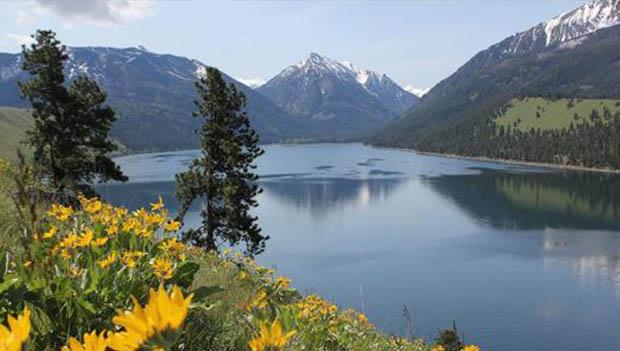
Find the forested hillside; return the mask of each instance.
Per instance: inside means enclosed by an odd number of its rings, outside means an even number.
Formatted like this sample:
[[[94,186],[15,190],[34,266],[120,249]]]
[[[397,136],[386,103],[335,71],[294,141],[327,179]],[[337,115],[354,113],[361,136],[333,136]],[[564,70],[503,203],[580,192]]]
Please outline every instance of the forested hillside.
[[[481,156],[578,165],[592,167],[608,167],[619,168],[617,138],[617,118],[563,130],[542,131],[523,131],[519,129],[502,134],[493,120],[504,113],[508,104],[513,98],[538,97],[554,100],[561,98],[588,99],[595,98],[616,99],[620,97],[620,25],[600,30],[585,37],[543,49],[506,56],[500,54],[504,49],[501,43],[481,52],[451,76],[437,85],[423,100],[420,106],[413,109],[374,138],[372,142],[379,145],[405,147],[426,151],[459,154],[469,156]]]

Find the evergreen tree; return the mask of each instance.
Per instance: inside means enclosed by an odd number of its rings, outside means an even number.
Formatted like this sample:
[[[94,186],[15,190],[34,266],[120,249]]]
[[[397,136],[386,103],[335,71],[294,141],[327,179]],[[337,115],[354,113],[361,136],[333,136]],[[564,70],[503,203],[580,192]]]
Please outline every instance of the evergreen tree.
[[[30,74],[30,80],[18,83],[22,96],[30,102],[34,119],[34,128],[28,132],[28,141],[34,152],[34,162],[40,173],[59,195],[70,198],[74,197],[79,191],[93,196],[94,191],[89,184],[96,180],[104,182],[111,180],[127,181],[127,179],[116,164],[106,155],[117,149],[116,144],[111,141],[108,134],[115,119],[115,112],[108,106],[104,106],[106,95],[93,80],[83,76],[77,78],[67,85],[63,73],[63,65],[68,57],[64,46],[57,40],[54,31],[40,31],[33,35],[34,43],[27,47],[23,47],[23,62],[22,69]]]
[[[251,126],[247,114],[243,111],[246,101],[245,96],[233,84],[227,85],[219,71],[214,68],[208,68],[206,77],[199,80],[196,84],[199,100],[195,102],[197,109],[193,116],[203,119],[203,124],[199,132],[201,139],[202,157],[194,160],[188,170],[176,175],[177,189],[177,197],[181,205],[179,217],[183,218],[195,199],[200,198],[204,201],[201,212],[202,222],[201,227],[187,231],[184,235],[186,241],[209,250],[217,250],[218,240],[225,241],[232,246],[245,241],[247,254],[254,255],[263,251],[266,237],[261,235],[261,230],[256,223],[257,218],[249,213],[250,209],[257,206],[255,197],[262,190],[255,184],[258,176],[253,173],[255,159],[264,153],[258,145],[259,139],[258,135]]]

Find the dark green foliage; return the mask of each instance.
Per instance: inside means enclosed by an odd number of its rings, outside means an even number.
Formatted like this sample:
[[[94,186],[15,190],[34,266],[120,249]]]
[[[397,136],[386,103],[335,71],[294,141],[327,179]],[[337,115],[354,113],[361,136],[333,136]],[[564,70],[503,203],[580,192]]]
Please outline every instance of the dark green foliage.
[[[444,347],[446,351],[460,351],[465,346],[459,337],[457,327],[454,321],[451,329],[440,330],[438,335],[435,340],[436,345],[440,345]]]
[[[620,169],[620,112],[608,120],[598,118],[590,123],[571,124],[569,128],[558,130],[544,130],[534,129],[523,131],[517,128],[508,128],[498,127],[493,118],[477,121],[467,121],[441,129],[420,139],[420,145],[424,145],[423,150],[431,150],[436,152],[476,157],[517,160],[589,167]]]
[[[427,94],[419,107],[413,109],[370,141],[375,144],[385,146],[407,147],[424,151],[519,160],[602,167],[620,167],[619,156],[617,122],[601,124],[595,121],[590,125],[577,126],[563,131],[520,132],[517,125],[499,131],[491,120],[505,109],[511,99],[536,96],[551,100],[561,98],[573,98],[578,102],[585,98],[620,99],[620,59],[618,55],[620,48],[620,25],[595,32],[574,48],[554,47],[545,48],[532,52],[505,57],[501,55],[501,43],[478,54],[451,76],[440,83]],[[582,120],[590,120],[590,116],[581,115]]]
[[[206,77],[196,83],[199,100],[195,102],[197,109],[193,116],[203,119],[203,124],[199,132],[202,146],[202,158],[194,160],[187,171],[177,174],[177,197],[181,205],[180,215],[181,219],[198,197],[205,201],[201,214],[202,225],[185,233],[185,239],[193,244],[211,250],[216,250],[220,239],[231,245],[245,241],[247,254],[259,254],[264,248],[264,243],[267,237],[261,235],[261,230],[256,223],[257,218],[249,213],[250,209],[258,205],[254,197],[261,191],[255,182],[258,176],[252,172],[255,168],[254,160],[264,152],[258,145],[259,141],[258,135],[251,126],[247,115],[243,110],[245,106],[245,95],[232,84],[227,85],[219,71],[213,68],[208,68]]]
[[[63,71],[63,64],[67,59],[65,48],[56,38],[55,32],[49,31],[38,31],[32,38],[36,41],[28,48],[24,46],[23,51],[24,60],[22,69],[30,74],[31,80],[18,83],[22,94],[31,104],[34,121],[34,128],[28,132],[28,143],[32,146],[34,161],[43,177],[59,194],[73,196],[78,192],[93,194],[94,190],[89,184],[96,180],[103,182],[114,180],[127,181],[119,167],[106,155],[118,148],[109,138],[108,134],[115,119],[115,112],[108,106],[104,106],[106,95],[93,80],[86,77],[78,77],[67,88]]]

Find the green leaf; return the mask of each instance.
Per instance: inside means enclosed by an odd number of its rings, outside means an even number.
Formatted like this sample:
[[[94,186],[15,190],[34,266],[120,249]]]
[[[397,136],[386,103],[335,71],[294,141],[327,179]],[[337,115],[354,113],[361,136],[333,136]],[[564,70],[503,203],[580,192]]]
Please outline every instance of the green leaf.
[[[48,315],[43,309],[37,306],[31,306],[32,310],[32,316],[31,318],[34,329],[38,331],[39,334],[46,334],[52,332],[54,328],[52,319]]]
[[[85,310],[91,314],[96,314],[96,310],[94,306],[89,302],[83,299],[84,298],[79,298],[77,301],[80,306]]]
[[[18,283],[20,279],[16,277],[15,278],[11,278],[1,282],[0,285],[0,294],[6,291]]]
[[[194,274],[198,271],[200,267],[197,263],[193,262],[187,262],[181,266],[177,271],[173,279],[176,284],[184,288],[188,288],[192,283]]]

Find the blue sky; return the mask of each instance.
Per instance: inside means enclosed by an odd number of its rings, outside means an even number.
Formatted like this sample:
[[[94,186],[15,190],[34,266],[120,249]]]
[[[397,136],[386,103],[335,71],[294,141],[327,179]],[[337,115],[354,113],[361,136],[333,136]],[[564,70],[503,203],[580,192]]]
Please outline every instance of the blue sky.
[[[520,0],[504,1],[482,0],[388,1],[368,1],[260,2],[244,1],[230,2],[169,0],[165,1],[97,0],[5,0],[0,3],[0,52],[18,52],[20,43],[37,28],[52,28],[63,42],[72,46],[102,46],[125,47],[142,45],[154,52],[167,53],[198,59],[206,64],[215,66],[236,78],[270,78],[286,67],[301,60],[312,51],[335,59],[350,61],[360,67],[386,73],[400,84],[423,88],[430,87],[453,72],[477,52],[506,37],[582,4],[584,0]]]

